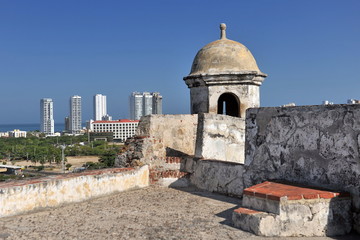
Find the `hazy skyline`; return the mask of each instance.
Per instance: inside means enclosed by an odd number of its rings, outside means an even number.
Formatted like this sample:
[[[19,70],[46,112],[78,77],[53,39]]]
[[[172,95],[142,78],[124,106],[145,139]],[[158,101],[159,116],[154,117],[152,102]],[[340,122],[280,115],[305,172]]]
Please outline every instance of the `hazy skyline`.
[[[268,75],[261,89],[261,106],[277,106],[292,102],[301,105],[321,104],[323,99],[336,103],[345,103],[348,98],[360,99],[360,80],[358,73],[360,66],[360,1],[305,0],[299,1],[277,0],[237,1],[146,1],[94,1],[90,0],[68,1],[50,1],[0,0],[0,79],[1,83],[0,106],[1,115],[0,124],[11,123],[40,123],[39,102],[41,98],[53,98],[55,123],[62,123],[69,114],[69,97],[75,95],[82,96],[83,121],[93,117],[92,97],[99,93],[107,96],[108,113],[115,119],[129,117],[128,96],[134,91],[160,92],[163,97],[163,112],[167,114],[189,113],[189,92],[182,78],[189,74],[192,62],[197,52],[205,45],[219,38],[219,23],[227,23],[227,37],[232,40],[239,41],[249,48],[257,61],[260,70]]]

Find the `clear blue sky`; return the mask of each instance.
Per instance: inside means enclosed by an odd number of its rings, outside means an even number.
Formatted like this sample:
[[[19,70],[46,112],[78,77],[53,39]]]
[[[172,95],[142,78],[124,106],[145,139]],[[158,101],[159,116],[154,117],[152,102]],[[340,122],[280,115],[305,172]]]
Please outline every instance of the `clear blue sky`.
[[[159,91],[163,96],[163,112],[168,114],[189,113],[189,91],[182,79],[189,73],[193,59],[200,48],[219,38],[219,23],[227,23],[227,37],[245,44],[254,55],[261,70],[269,75],[261,88],[261,106],[277,106],[291,102],[301,105],[321,104],[322,99],[344,104],[348,98],[360,98],[360,0],[354,0],[292,0],[217,1],[207,0],[118,1],[66,0],[56,1],[0,0],[0,123],[38,123],[40,98],[54,98],[55,122],[62,123],[69,110],[69,96],[80,95],[83,99],[83,121],[92,118],[92,96],[98,93],[108,95],[108,113],[115,118],[128,118],[128,96],[133,91]]]

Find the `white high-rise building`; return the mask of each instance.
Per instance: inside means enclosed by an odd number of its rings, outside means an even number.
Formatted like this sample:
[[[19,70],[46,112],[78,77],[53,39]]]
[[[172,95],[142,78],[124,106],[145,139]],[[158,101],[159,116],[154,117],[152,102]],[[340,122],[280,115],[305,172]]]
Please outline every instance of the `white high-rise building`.
[[[94,120],[96,121],[103,120],[103,119],[107,114],[107,103],[106,96],[101,94],[96,94],[93,99],[94,109]]]
[[[82,118],[81,101],[81,97],[76,95],[70,98],[70,116],[69,120],[70,124],[70,129],[69,129],[72,134],[79,134],[82,129]]]
[[[129,98],[130,108],[130,119],[134,120],[138,120],[143,116],[149,115],[152,114],[162,114],[162,96],[157,92],[152,93],[146,92],[141,93],[137,92],[133,92],[130,96]]]
[[[162,97],[159,92],[154,92],[153,94],[153,98],[152,102],[153,106],[152,105],[152,110],[154,114],[162,114]]]
[[[133,92],[130,96],[129,100],[130,102],[130,119],[134,120],[138,120],[141,118],[143,111],[143,97],[142,93],[137,92]]]
[[[144,92],[143,95],[143,116],[149,115],[152,114],[152,104],[153,106],[152,102],[153,98],[151,94],[148,92]]]
[[[46,134],[47,135],[54,135],[54,124],[53,105],[53,100],[50,98],[44,98],[40,100],[40,131]]]

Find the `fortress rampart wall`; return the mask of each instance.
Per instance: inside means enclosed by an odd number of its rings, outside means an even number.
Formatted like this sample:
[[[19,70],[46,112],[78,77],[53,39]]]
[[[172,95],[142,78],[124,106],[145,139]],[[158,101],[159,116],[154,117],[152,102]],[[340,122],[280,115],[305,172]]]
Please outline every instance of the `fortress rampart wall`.
[[[63,204],[83,201],[88,199],[126,190],[145,187],[149,185],[149,171],[148,166],[144,166],[136,169],[132,168],[121,168],[98,170],[89,171],[78,173],[60,175],[52,176],[36,179],[20,181],[14,181],[0,184],[0,217],[10,216],[48,207],[55,207]]]

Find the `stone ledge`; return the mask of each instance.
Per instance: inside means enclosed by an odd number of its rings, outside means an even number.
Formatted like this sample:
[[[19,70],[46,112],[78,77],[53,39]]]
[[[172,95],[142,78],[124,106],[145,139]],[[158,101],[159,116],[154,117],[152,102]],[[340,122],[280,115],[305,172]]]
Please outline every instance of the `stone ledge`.
[[[280,229],[279,218],[276,217],[276,215],[270,213],[258,211],[246,208],[240,208],[233,211],[232,218],[233,225],[237,228],[239,228],[245,231],[251,232],[256,235],[263,236],[280,236]]]
[[[188,176],[188,173],[177,170],[159,169],[150,169],[149,173],[150,183],[153,184],[157,183],[160,179],[172,178],[181,179],[179,178],[184,178]]]
[[[125,191],[130,189],[146,187],[149,186],[149,167],[146,165],[139,168],[125,168],[96,170],[87,172],[61,175],[25,181],[21,181],[21,183],[11,182],[1,185],[0,190],[0,218],[23,213],[47,207],[55,207],[67,203],[78,202],[105,195],[117,192]]]
[[[260,184],[255,185],[244,190],[245,195],[277,201],[284,200],[299,200],[306,199],[304,200],[315,199],[323,199],[344,198],[349,198],[351,194],[344,192],[335,192],[323,190],[313,189],[308,188],[304,187],[294,186],[278,183],[266,181]]]
[[[100,175],[105,174],[119,173],[123,172],[132,171],[136,169],[134,168],[109,168],[111,169],[94,170],[90,170],[78,173],[72,173],[57,175],[55,175],[44,177],[34,179],[15,181],[6,182],[0,183],[0,189],[12,187],[16,187],[21,186],[28,185],[32,184],[43,183],[54,180],[58,180],[72,178],[82,176]]]

